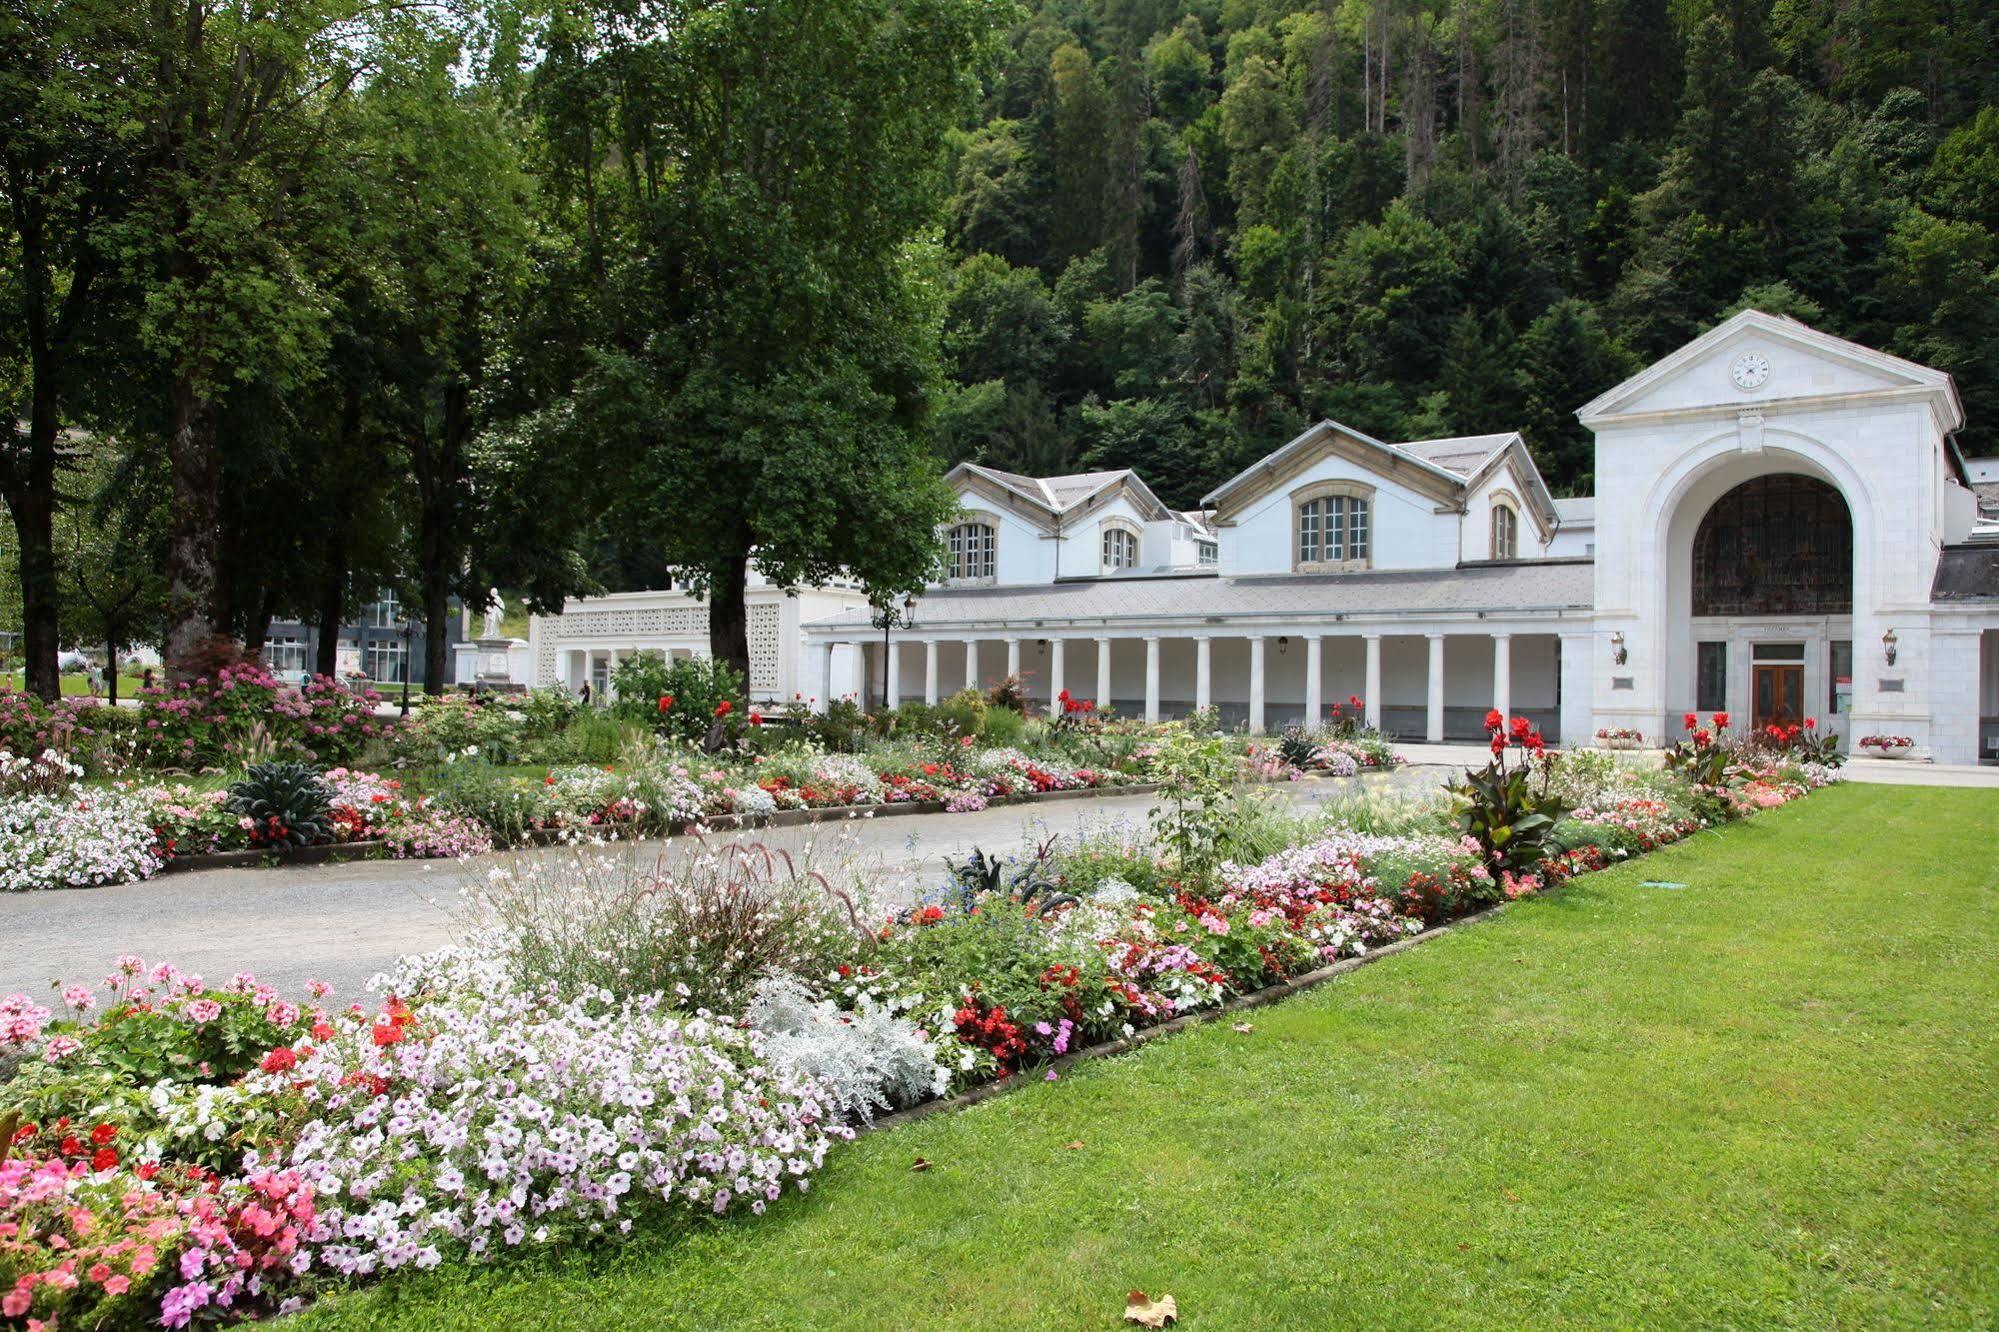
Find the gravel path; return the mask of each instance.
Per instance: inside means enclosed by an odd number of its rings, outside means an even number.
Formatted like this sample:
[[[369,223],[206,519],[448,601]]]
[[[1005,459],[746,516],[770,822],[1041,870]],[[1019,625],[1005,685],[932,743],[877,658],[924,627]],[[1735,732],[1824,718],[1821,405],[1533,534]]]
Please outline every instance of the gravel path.
[[[510,856],[559,857],[575,853],[558,848],[496,855],[465,863],[368,860],[335,865],[199,871],[95,889],[0,895],[0,994],[24,991],[37,996],[54,980],[94,982],[122,952],[168,961],[217,981],[243,969],[292,991],[314,976],[334,983],[337,995],[352,996],[399,955],[449,944],[463,921],[460,896],[467,884]],[[743,836],[809,857],[818,865],[876,877],[909,893],[938,880],[945,858],[960,858],[976,847],[1012,853],[1030,836],[1038,840],[1121,819],[1143,829],[1153,796],[1111,796],[990,809],[979,813],[915,815],[765,830]],[[1370,790],[1432,790],[1450,770],[1425,766],[1342,781],[1314,781],[1273,788],[1301,803],[1332,799],[1363,786]]]

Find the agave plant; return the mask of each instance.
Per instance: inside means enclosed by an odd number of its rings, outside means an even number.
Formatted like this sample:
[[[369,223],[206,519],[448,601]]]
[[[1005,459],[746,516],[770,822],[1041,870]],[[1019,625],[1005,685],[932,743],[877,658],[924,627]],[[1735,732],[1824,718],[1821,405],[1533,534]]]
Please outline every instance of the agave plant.
[[[330,792],[310,766],[297,762],[267,762],[250,765],[244,778],[228,787],[228,804],[231,811],[250,820],[249,837],[254,846],[280,848],[300,847],[331,840]]]

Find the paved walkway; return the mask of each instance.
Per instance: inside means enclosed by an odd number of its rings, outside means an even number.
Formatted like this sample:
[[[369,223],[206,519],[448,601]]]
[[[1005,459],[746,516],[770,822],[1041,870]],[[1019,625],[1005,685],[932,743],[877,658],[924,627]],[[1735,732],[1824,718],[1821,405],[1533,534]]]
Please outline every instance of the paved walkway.
[[[107,972],[114,957],[129,952],[174,964],[217,981],[245,969],[292,991],[314,976],[332,982],[340,995],[358,996],[367,980],[401,955],[449,944],[464,923],[461,892],[507,855],[561,858],[575,852],[554,848],[484,857],[467,863],[370,860],[333,865],[198,871],[86,890],[0,895],[0,993],[44,993],[52,979],[93,982]],[[962,858],[975,847],[1008,854],[1035,840],[1123,819],[1142,831],[1154,797],[1126,795],[1000,807],[976,813],[897,816],[763,830],[742,836],[914,892],[939,880],[945,858]],[[1347,781],[1312,781],[1270,788],[1305,803],[1337,797],[1363,784],[1372,789],[1432,789],[1450,774],[1438,767],[1414,767]]]

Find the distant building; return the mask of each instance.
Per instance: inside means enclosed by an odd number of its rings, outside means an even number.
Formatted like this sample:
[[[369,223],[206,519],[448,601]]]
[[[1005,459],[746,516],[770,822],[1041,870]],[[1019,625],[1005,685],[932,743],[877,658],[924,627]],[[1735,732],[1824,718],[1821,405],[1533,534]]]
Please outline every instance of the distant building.
[[[342,678],[364,677],[378,684],[422,683],[427,635],[420,608],[406,607],[392,594],[385,593],[365,606],[357,621],[341,625],[336,653],[336,674]],[[318,660],[320,628],[293,620],[274,620],[269,629],[262,654],[267,668],[281,679],[293,679],[312,672]],[[469,637],[468,615],[454,598],[448,623],[445,684],[451,683],[456,655],[451,649]],[[404,615],[416,616],[405,639]]]

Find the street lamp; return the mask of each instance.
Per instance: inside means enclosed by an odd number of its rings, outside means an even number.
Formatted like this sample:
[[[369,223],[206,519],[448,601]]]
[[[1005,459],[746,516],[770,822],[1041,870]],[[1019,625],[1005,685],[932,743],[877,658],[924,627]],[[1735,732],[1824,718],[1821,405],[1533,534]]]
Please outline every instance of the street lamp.
[[[409,711],[411,653],[414,627],[413,620],[406,612],[402,620],[401,628],[404,650],[402,662],[402,691],[400,715],[406,719]]]
[[[912,595],[898,607],[886,598],[871,602],[873,609],[871,624],[883,633],[882,670],[882,701],[885,709],[888,704],[889,654],[892,649],[890,635],[893,628],[911,625],[916,601]]]

